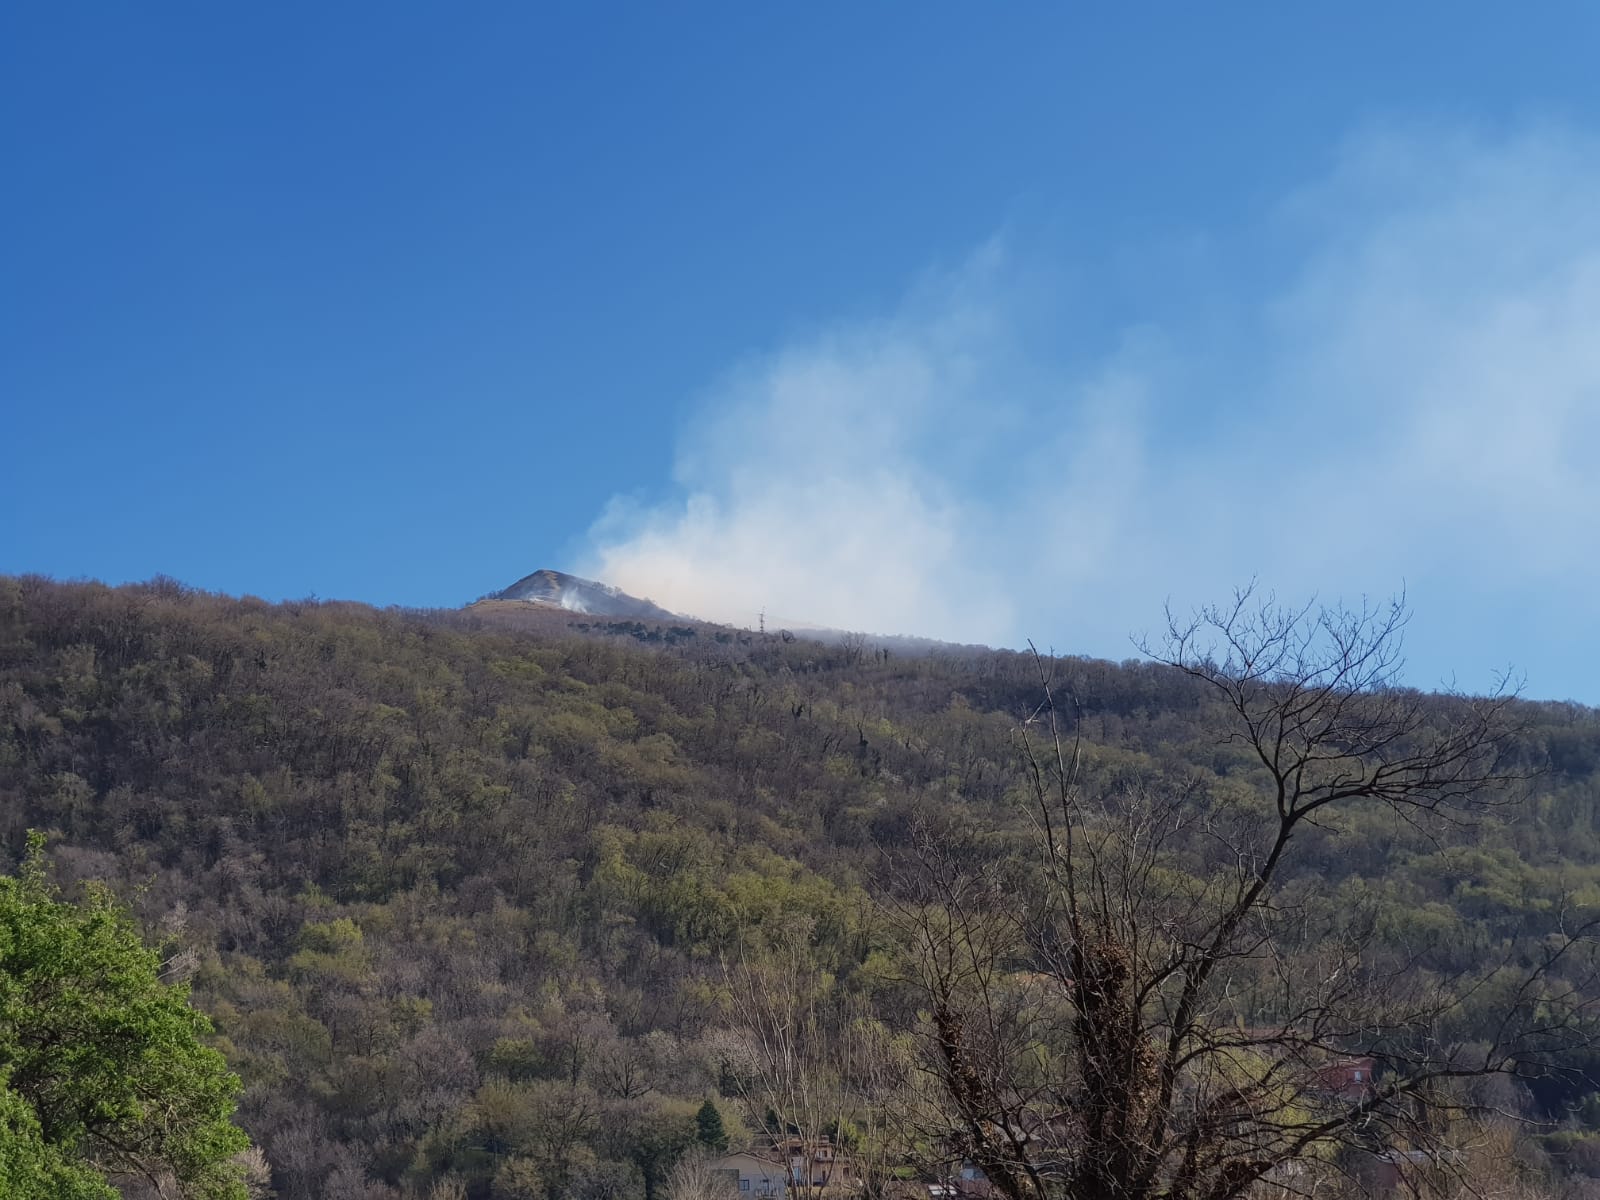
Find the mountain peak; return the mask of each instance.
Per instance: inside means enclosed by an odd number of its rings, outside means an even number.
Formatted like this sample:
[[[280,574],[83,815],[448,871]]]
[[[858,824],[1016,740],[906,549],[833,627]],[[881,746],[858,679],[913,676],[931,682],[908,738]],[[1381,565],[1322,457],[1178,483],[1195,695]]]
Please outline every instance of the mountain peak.
[[[541,569],[526,576],[489,598],[497,600],[519,601],[594,615],[650,620],[675,620],[677,616],[648,600],[632,596],[613,586],[548,569]]]

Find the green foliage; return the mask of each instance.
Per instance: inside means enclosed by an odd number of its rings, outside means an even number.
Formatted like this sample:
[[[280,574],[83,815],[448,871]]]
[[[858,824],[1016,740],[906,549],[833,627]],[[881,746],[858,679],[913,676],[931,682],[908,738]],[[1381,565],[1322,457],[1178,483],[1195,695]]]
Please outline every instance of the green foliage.
[[[0,1075],[0,1194],[13,1200],[115,1200],[116,1193],[99,1173],[70,1159],[62,1148],[45,1141],[35,1112],[23,1098],[5,1086],[5,1077]]]
[[[712,1100],[707,1099],[696,1113],[696,1139],[701,1145],[719,1153],[728,1149],[728,1138],[720,1111]]]
[[[157,1177],[170,1173],[190,1196],[223,1199],[245,1194],[230,1159],[249,1143],[230,1121],[239,1085],[217,1052],[203,1043],[211,1024],[189,1005],[187,986],[162,982],[160,956],[145,946],[131,921],[103,889],[92,889],[82,906],[61,901],[46,881],[41,839],[34,838],[20,876],[0,879],[0,1071],[4,1071],[8,1169],[17,1180],[49,1181],[91,1196],[89,1170]]]

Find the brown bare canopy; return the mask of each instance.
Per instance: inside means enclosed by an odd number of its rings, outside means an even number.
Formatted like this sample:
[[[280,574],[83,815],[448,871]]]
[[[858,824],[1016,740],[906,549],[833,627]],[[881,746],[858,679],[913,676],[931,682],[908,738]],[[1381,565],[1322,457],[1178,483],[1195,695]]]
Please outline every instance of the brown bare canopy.
[[[1197,778],[1121,777],[1086,785],[1074,722],[1062,719],[1049,659],[1039,656],[1041,705],[1021,730],[1038,859],[1026,873],[968,855],[954,839],[927,830],[895,865],[899,887],[889,911],[926,1013],[924,1066],[935,1085],[923,1118],[924,1142],[974,1162],[1009,1200],[1227,1200],[1263,1186],[1299,1193],[1341,1167],[1340,1151],[1356,1147],[1438,1161],[1443,1115],[1471,1107],[1465,1079],[1542,1069],[1579,1034],[1594,994],[1591,923],[1560,915],[1536,952],[1494,946],[1475,978],[1443,978],[1379,943],[1361,911],[1319,918],[1280,895],[1279,877],[1301,834],[1352,805],[1380,805],[1412,822],[1464,818],[1483,805],[1514,802],[1526,770],[1513,760],[1517,712],[1513,693],[1425,695],[1398,685],[1406,605],[1284,608],[1245,589],[1230,604],[1175,621],[1146,654],[1204,684],[1219,713],[1219,739],[1248,751],[1225,792]],[[1493,982],[1504,1016],[1491,1044],[1451,1042],[1452,1014]]]

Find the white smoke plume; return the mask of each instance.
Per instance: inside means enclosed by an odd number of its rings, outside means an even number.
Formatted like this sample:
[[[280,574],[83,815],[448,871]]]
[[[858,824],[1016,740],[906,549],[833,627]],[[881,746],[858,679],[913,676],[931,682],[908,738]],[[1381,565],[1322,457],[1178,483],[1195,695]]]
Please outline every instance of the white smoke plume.
[[[744,625],[788,621],[1015,646],[1030,638],[1064,651],[1127,656],[1130,632],[1158,625],[1165,600],[1184,609],[1257,577],[1286,596],[1354,599],[1407,587],[1418,617],[1411,643],[1414,682],[1429,687],[1458,667],[1467,686],[1486,685],[1491,667],[1521,664],[1534,694],[1600,700],[1599,663],[1549,640],[1586,638],[1590,595],[1600,580],[1600,336],[1600,144],[1573,131],[1544,129],[1497,137],[1414,128],[1369,132],[1344,146],[1328,174],[1285,200],[1261,240],[1290,247],[1278,286],[1253,292],[1221,261],[1208,282],[1225,300],[1193,320],[1181,312],[1133,326],[1086,369],[1071,327],[1049,329],[1051,300],[1023,270],[1022,238],[999,238],[961,266],[920,280],[895,312],[827,331],[745,362],[711,390],[678,447],[675,501],[646,509],[617,498],[592,530],[587,573],[681,612]]]

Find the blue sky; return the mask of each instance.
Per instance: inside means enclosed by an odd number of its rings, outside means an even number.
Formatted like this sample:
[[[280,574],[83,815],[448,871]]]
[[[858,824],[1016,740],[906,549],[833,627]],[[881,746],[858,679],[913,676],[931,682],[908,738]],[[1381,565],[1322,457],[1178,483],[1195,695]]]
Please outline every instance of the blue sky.
[[[1593,67],[1600,11],[1585,5],[1076,6],[866,5],[18,5],[0,14],[0,570],[124,581],[162,573],[225,592],[453,606],[544,565],[593,573],[682,610],[749,623],[761,609],[780,618],[1127,657],[1128,635],[1254,577],[1289,598],[1409,594],[1411,679],[1484,687],[1496,668],[1519,667],[1532,696],[1600,701],[1596,451],[1600,431],[1600,92]]]

